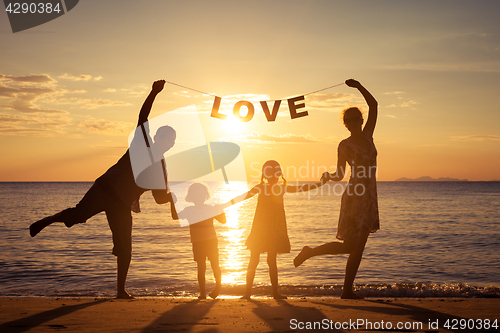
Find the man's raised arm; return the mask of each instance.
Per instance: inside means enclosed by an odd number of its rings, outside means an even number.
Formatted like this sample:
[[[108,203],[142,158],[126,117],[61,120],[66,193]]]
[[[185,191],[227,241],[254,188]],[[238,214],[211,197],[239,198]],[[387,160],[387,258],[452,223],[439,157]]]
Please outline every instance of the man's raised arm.
[[[165,80],[158,80],[153,83],[151,92],[150,93],[144,102],[141,108],[139,115],[138,125],[136,126],[139,126],[147,121],[148,121],[148,117],[151,111],[152,106],[154,101],[157,94],[162,91],[165,84]]]

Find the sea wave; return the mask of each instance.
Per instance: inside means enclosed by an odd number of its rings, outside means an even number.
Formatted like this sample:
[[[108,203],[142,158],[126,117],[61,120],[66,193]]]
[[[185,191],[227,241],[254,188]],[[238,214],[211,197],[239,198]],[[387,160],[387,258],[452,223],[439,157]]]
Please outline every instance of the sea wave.
[[[367,298],[500,298],[500,286],[477,286],[461,283],[448,283],[444,284],[428,283],[396,283],[392,284],[367,284],[354,286],[356,293]],[[114,297],[114,290],[62,290],[16,290],[0,293],[0,297],[36,297],[40,296],[49,297]],[[305,298],[340,297],[342,290],[342,285],[281,285],[281,293],[292,298]],[[182,286],[151,288],[129,288],[130,292],[137,297],[198,297],[198,289],[195,284]],[[245,285],[224,285],[220,298],[232,298],[245,294]],[[271,285],[258,285],[253,287],[253,296],[258,297],[268,297],[272,294]],[[212,285],[207,283],[207,290],[211,289]]]

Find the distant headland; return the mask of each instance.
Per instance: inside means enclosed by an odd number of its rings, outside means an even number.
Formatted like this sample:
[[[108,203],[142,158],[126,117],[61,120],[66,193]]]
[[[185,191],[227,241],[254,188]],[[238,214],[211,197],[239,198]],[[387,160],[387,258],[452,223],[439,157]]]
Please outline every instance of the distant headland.
[[[451,182],[467,182],[470,180],[466,179],[462,179],[446,177],[434,178],[427,176],[417,178],[413,179],[404,177],[396,179],[395,181],[400,181],[400,182],[404,181],[421,182]]]

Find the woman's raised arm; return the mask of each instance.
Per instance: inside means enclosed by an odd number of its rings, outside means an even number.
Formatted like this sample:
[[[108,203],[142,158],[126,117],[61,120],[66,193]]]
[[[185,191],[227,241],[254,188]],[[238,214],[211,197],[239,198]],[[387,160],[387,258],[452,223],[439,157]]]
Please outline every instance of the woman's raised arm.
[[[377,119],[378,113],[378,102],[366,88],[362,86],[360,82],[350,79],[345,82],[349,87],[357,88],[363,96],[369,107],[368,118],[364,127],[363,132],[373,138],[373,135]]]

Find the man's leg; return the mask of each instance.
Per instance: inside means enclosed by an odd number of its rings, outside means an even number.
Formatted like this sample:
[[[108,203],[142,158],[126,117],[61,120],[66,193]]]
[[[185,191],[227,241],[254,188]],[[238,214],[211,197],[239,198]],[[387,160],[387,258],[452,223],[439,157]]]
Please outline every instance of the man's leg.
[[[125,289],[125,285],[131,260],[131,256],[126,256],[119,255],[117,258],[117,298],[125,299],[129,299],[133,298]]]
[[[133,298],[125,289],[125,285],[131,260],[132,246],[132,215],[129,207],[118,201],[113,201],[106,210],[106,214],[110,228],[112,232],[113,242],[113,253],[117,258],[117,298],[122,298],[126,299]]]
[[[87,192],[81,200],[75,207],[66,209],[55,214],[44,218],[30,225],[30,233],[31,237],[35,236],[46,227],[53,223],[60,222],[64,223],[68,228],[78,223],[83,223],[91,217],[105,210],[104,202],[105,203],[108,195],[98,185],[94,184]]]

